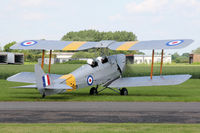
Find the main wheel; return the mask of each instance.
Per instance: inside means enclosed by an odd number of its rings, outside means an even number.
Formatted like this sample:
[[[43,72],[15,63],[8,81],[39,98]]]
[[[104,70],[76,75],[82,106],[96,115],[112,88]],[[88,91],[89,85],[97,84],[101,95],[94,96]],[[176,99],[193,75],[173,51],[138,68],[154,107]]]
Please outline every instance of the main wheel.
[[[97,95],[98,93],[97,88],[93,87],[90,89],[90,95]]]
[[[45,96],[45,93],[43,93],[42,98],[45,98],[46,94]]]
[[[126,88],[122,88],[120,91],[120,95],[126,95],[124,96],[128,95],[128,90]]]

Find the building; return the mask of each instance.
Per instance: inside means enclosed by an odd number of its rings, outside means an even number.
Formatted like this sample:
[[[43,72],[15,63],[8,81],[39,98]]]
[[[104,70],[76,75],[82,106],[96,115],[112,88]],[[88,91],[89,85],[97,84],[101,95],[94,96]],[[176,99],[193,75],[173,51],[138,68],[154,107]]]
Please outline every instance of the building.
[[[53,52],[52,54],[55,55],[54,58],[51,58],[51,64],[60,63],[66,62],[70,60],[72,57],[74,53],[72,52]],[[44,58],[44,64],[49,64],[49,58]],[[39,57],[38,62],[42,62],[42,59],[40,58]],[[47,53],[45,54],[47,55],[51,54],[49,52]]]
[[[200,54],[190,54],[189,57],[189,61],[190,65],[192,63],[200,63]]]
[[[24,64],[24,54],[22,53],[18,53],[4,52],[0,52],[0,64]]]
[[[134,54],[136,55],[126,55],[127,62],[131,63],[132,64],[151,64],[152,62],[152,56],[150,55],[140,55]],[[172,61],[171,56],[172,55],[164,55],[163,58],[163,63],[167,64],[167,63],[171,64]],[[160,63],[161,61],[161,55],[155,55],[154,58],[154,63]]]

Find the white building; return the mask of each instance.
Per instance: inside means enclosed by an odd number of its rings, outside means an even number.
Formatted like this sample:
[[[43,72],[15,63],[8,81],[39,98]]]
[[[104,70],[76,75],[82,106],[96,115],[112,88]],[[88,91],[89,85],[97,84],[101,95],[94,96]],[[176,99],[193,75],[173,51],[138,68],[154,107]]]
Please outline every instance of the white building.
[[[152,56],[150,55],[133,55],[134,64],[151,64],[152,62]],[[163,58],[163,63],[168,64],[166,63],[171,64],[172,61],[171,56],[172,55],[164,55]],[[161,55],[155,55],[154,58],[154,63],[160,63],[161,61]]]
[[[51,64],[60,63],[66,62],[70,60],[74,53],[72,52],[52,52],[52,55],[55,55],[55,57],[51,59]],[[44,64],[49,64],[49,58],[45,58],[44,60]],[[42,59],[40,58],[39,57],[38,62],[40,62],[41,64]],[[49,55],[51,53],[47,52],[46,55]]]

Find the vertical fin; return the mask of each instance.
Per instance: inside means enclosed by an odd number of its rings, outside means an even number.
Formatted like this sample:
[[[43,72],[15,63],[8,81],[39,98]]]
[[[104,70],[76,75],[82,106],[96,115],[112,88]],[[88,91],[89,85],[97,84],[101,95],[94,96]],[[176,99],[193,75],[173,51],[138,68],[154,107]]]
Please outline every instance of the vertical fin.
[[[35,64],[35,75],[36,85],[40,93],[43,94],[44,93],[45,83],[45,74],[40,65],[39,64]]]

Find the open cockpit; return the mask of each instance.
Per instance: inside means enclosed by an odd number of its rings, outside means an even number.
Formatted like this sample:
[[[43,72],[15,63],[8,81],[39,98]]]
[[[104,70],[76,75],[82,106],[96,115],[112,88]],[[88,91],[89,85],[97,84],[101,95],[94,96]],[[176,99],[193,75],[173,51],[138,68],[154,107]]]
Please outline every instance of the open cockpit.
[[[106,56],[104,57],[98,57],[95,59],[89,59],[87,60],[87,64],[94,68],[95,66],[96,68],[99,64],[97,63],[102,62],[100,63],[104,64],[108,62],[108,58]]]

